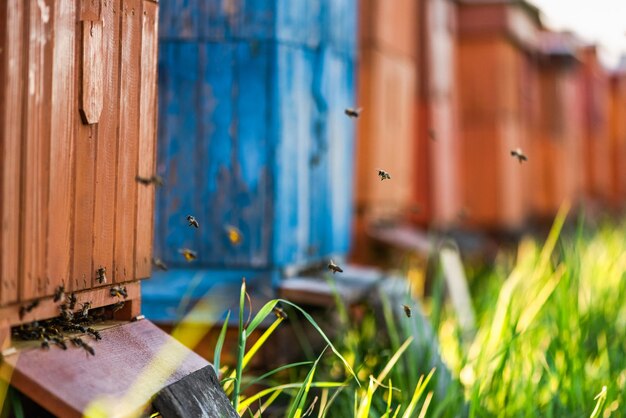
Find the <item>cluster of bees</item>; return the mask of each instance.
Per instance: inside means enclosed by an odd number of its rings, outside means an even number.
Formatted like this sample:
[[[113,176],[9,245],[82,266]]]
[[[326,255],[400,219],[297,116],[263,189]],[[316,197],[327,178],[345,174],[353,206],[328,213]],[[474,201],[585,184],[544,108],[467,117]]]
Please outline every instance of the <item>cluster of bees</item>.
[[[109,289],[110,296],[120,299],[110,307],[104,307],[92,310],[92,302],[78,303],[76,294],[66,292],[63,284],[55,289],[53,302],[59,304],[60,315],[54,318],[42,321],[35,321],[13,328],[12,334],[15,339],[29,341],[41,341],[41,349],[49,350],[51,345],[55,345],[64,350],[68,348],[67,340],[75,347],[83,349],[89,355],[95,355],[95,350],[91,345],[77,334],[83,334],[97,341],[102,339],[100,332],[91,327],[94,323],[104,320],[111,314],[121,309],[124,305],[128,294],[125,286],[114,286]],[[39,299],[34,301],[20,308],[20,319],[39,305]]]

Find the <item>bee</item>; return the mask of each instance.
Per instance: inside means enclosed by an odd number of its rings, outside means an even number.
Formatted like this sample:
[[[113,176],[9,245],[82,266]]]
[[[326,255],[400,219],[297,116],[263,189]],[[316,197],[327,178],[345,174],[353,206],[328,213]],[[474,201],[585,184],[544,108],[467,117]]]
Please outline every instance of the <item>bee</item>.
[[[337,272],[343,273],[343,269],[336,264],[335,264],[333,260],[331,259],[329,262],[328,266],[327,266],[330,271],[334,274]]]
[[[88,344],[78,337],[76,337],[71,339],[71,342],[77,347],[83,348],[87,353],[93,355],[91,356],[95,356],[95,350]]]
[[[65,291],[63,283],[56,288],[53,300],[55,303],[60,301],[64,299],[65,297]]]
[[[146,186],[151,184],[152,182],[152,178],[150,177],[142,177],[138,175],[136,177],[136,181]]]
[[[62,338],[58,337],[52,337],[51,341],[62,349],[65,350],[67,350],[67,346]]]
[[[30,303],[26,305],[20,307],[19,314],[20,321],[27,313],[28,313],[32,311],[34,308],[38,306],[39,302],[39,300],[35,300]]]
[[[70,339],[70,340],[73,344],[73,345],[77,347],[81,347],[84,344],[81,338],[79,337],[75,337]]]
[[[404,310],[405,315],[409,318],[411,317],[412,311],[411,313],[411,308],[407,305],[403,304],[402,306]]]
[[[101,340],[102,338],[101,334],[96,330],[95,330],[92,328],[87,328],[85,332],[92,336],[95,340]]]
[[[120,301],[116,303],[112,306],[112,312],[114,313],[118,311],[124,307],[125,303],[124,301]]]
[[[68,297],[67,299],[68,305],[69,310],[74,310],[77,302],[77,298],[75,294],[73,293],[71,293]]]
[[[195,228],[199,228],[199,224],[195,217],[187,214],[186,219],[188,222],[188,226],[194,226]]]
[[[523,162],[528,161],[528,159],[526,155],[524,154],[520,148],[516,148],[518,149],[512,150],[510,151],[510,155],[514,157],[515,158],[517,158],[520,164]]]
[[[106,267],[102,267],[102,266],[98,268],[96,272],[96,279],[98,282],[98,283],[102,284],[107,282],[106,273]]]
[[[136,177],[136,181],[146,186],[153,184],[159,187],[163,186],[164,184],[163,178],[156,174],[149,177],[144,177],[137,175]]]
[[[361,112],[362,112],[362,108],[356,108],[358,109],[350,108],[346,108],[344,111],[344,112],[348,117],[353,118],[357,118],[359,117]]]
[[[44,338],[42,342],[41,343],[41,348],[47,350],[51,349],[50,348],[49,340],[45,338]]]
[[[243,239],[243,235],[239,229],[231,225],[228,225],[225,227],[226,233],[230,243],[234,245],[239,245],[242,243]]]
[[[274,306],[273,311],[273,312],[277,318],[286,319],[288,319],[288,316],[284,310],[278,306]]]
[[[115,286],[110,289],[110,295],[113,297],[123,297],[125,300],[128,296],[125,286]]]
[[[168,267],[167,266],[163,261],[162,259],[158,258],[153,258],[152,261],[155,266],[159,269],[164,271],[168,271]]]
[[[378,176],[380,177],[381,181],[383,181],[387,179],[390,180],[391,178],[388,172],[385,171],[381,169],[378,169]]]
[[[91,302],[86,302],[81,305],[81,314],[83,318],[87,318],[89,313],[89,309],[91,308]]]
[[[69,309],[67,305],[63,304],[60,307],[61,314],[61,318],[65,321],[72,321],[74,316],[73,312]]]
[[[197,258],[197,254],[195,251],[185,248],[184,249],[180,249],[179,252],[180,253],[183,255],[186,260],[186,261],[190,262],[196,259]]]

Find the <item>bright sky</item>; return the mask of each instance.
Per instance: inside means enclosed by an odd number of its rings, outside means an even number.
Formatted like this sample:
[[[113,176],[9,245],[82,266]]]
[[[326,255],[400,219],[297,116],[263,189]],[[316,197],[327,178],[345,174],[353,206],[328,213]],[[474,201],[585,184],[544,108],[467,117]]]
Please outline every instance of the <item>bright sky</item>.
[[[626,53],[626,0],[530,0],[529,2],[540,8],[543,14],[544,22],[549,28],[557,30],[571,30],[576,33],[584,40],[600,44],[601,58],[606,65],[613,67],[617,65],[622,54]]]

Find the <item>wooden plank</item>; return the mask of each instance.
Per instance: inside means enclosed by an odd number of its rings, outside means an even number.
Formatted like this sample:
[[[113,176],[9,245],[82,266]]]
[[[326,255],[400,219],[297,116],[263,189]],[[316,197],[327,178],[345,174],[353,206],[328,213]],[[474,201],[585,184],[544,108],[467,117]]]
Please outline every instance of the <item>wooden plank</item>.
[[[0,5],[1,21],[11,23],[1,30],[4,42],[0,41],[0,46],[3,50],[0,61],[0,84],[4,89],[0,102],[0,176],[0,305],[17,301],[18,295],[20,216],[20,199],[22,124],[21,124],[24,94],[24,41],[23,32],[25,28],[25,2],[21,0],[7,0]]]
[[[121,51],[120,74],[120,114],[119,125],[117,183],[116,216],[116,228],[115,235],[113,280],[117,282],[132,280],[135,274],[134,264],[135,260],[135,240],[137,192],[137,164],[139,128],[139,93],[142,15],[142,2],[138,0],[123,0],[121,10]]]
[[[151,177],[155,172],[156,125],[157,103],[157,78],[158,14],[158,6],[153,3],[144,1],[144,5],[142,25],[140,97],[140,112],[141,116],[139,130],[138,161],[137,170],[140,177]],[[148,278],[151,273],[151,267],[154,215],[155,186],[138,186],[137,197],[137,215],[135,273],[135,278]]]
[[[95,189],[93,245],[93,261],[95,268],[103,267],[107,269],[108,276],[113,277],[113,252],[115,233],[116,186],[117,166],[118,123],[119,119],[119,91],[120,35],[119,18],[120,0],[110,0],[103,3],[101,14],[104,26],[103,41],[104,74],[103,87],[103,108],[97,128],[98,141],[96,148],[97,157],[95,167]],[[95,281],[94,286],[101,285]]]
[[[90,415],[88,411],[94,412],[94,401],[99,400],[100,414],[107,416],[126,416],[145,407],[156,392],[200,369],[209,366],[208,362],[159,329],[147,319],[102,330],[102,341],[88,341],[95,351],[95,356],[86,356],[73,346],[64,351],[54,347],[46,352],[36,349],[25,350],[16,355],[6,357],[5,362],[14,369],[11,384],[55,415],[69,418]]]
[[[19,314],[21,303],[8,305],[0,307],[0,318],[4,318],[13,326],[37,320],[42,320],[52,318],[59,315],[59,303],[53,301],[53,296],[43,298],[39,299],[39,303],[31,312],[26,313],[21,320]],[[77,306],[86,302],[91,302],[92,308],[96,308],[111,305],[119,301],[119,299],[110,295],[110,290],[111,285],[104,287],[100,287],[77,292],[74,294],[77,298]],[[140,282],[124,283],[128,296],[126,300],[129,306],[133,305],[136,301],[140,301]],[[134,310],[136,313],[136,306]]]
[[[28,6],[28,15],[29,29],[25,32],[29,38],[28,53],[28,64],[25,111],[23,116],[24,132],[23,174],[22,202],[23,206],[22,239],[21,247],[23,267],[22,284],[20,294],[22,301],[52,293],[53,288],[46,274],[46,254],[48,190],[49,186],[50,133],[52,58],[52,48],[53,44],[52,33],[53,15],[52,0],[40,1],[31,0]]]
[[[82,52],[81,56],[82,62],[82,81],[79,107],[84,124],[94,124],[98,122],[102,111],[103,103],[103,51],[102,47],[103,35],[103,21],[86,20],[81,22],[82,40]]]
[[[76,13],[75,2],[57,1],[54,10],[54,33],[55,38],[52,69],[53,74],[51,103],[54,114],[51,123],[50,154],[49,201],[49,219],[47,235],[48,273],[53,289],[61,284],[69,284],[70,280],[71,243],[72,225],[71,221],[73,184],[74,128],[77,117],[74,99],[74,80],[77,75],[75,68],[75,27]]]

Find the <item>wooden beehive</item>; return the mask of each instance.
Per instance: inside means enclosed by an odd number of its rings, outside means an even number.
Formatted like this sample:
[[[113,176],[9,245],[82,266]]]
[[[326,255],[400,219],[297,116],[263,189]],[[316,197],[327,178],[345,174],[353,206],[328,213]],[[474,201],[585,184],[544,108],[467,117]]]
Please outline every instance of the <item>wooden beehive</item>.
[[[417,158],[416,138],[417,48],[419,34],[417,28],[418,9],[416,1],[408,0],[393,2],[382,0],[364,0],[359,4],[359,34],[358,105],[364,109],[357,125],[355,196],[354,239],[353,257],[360,261],[368,261],[366,231],[372,223],[382,221],[398,222],[407,219],[406,214],[415,204],[415,180],[417,172],[415,162]],[[391,180],[381,181],[377,174],[378,168],[390,172]]]
[[[565,200],[575,204],[579,196],[581,181],[580,165],[582,158],[581,150],[583,129],[580,83],[582,74],[580,62],[578,58],[578,41],[569,33],[558,33],[545,31],[541,33],[540,84],[541,115],[538,134],[532,137],[531,153],[533,164],[533,190],[531,194],[532,212],[533,216],[541,220],[551,220]]]
[[[413,163],[417,171],[413,181],[413,189],[416,194],[415,200],[418,210],[410,212],[412,219],[420,224],[443,228],[449,228],[455,225],[462,209],[459,182],[460,147],[458,125],[457,48],[457,22],[456,3],[448,0],[421,0],[417,25],[419,29],[419,45],[418,100],[417,113],[418,127],[416,134],[417,151]]]
[[[583,48],[581,55],[584,69],[582,82],[584,106],[583,123],[584,121],[583,156],[584,180],[583,190],[586,200],[603,205],[608,203],[611,195],[611,165],[609,164],[611,148],[609,116],[610,112],[610,82],[608,73],[603,67],[599,60],[595,45]]]
[[[157,3],[149,0],[9,0],[0,2],[0,83],[4,88],[0,103],[0,325],[6,333],[8,325],[58,316],[58,307],[52,303],[52,295],[60,284],[68,291],[77,292],[79,302],[91,301],[94,308],[115,303],[106,286],[125,282],[131,300],[125,308],[128,314],[139,313],[139,279],[147,278],[151,271],[152,231],[154,188],[137,184],[136,175],[150,177],[154,172],[156,124]],[[19,308],[34,299],[42,299],[38,306],[20,319]],[[97,280],[96,269],[106,268],[107,283]]]
[[[462,139],[461,184],[466,226],[514,230],[522,227],[528,214],[533,155],[529,155],[529,164],[520,164],[511,157],[510,151],[519,147],[528,154],[531,142],[530,138],[535,134],[539,112],[539,88],[536,57],[540,24],[538,10],[525,2],[509,1],[466,0],[459,3],[458,25],[459,29],[458,62],[459,67],[460,127]]]
[[[623,209],[626,202],[626,164],[624,164],[626,157],[626,71],[622,69],[611,75],[611,106],[610,115],[611,137],[611,154],[610,158],[611,172],[611,204],[617,209]]]

